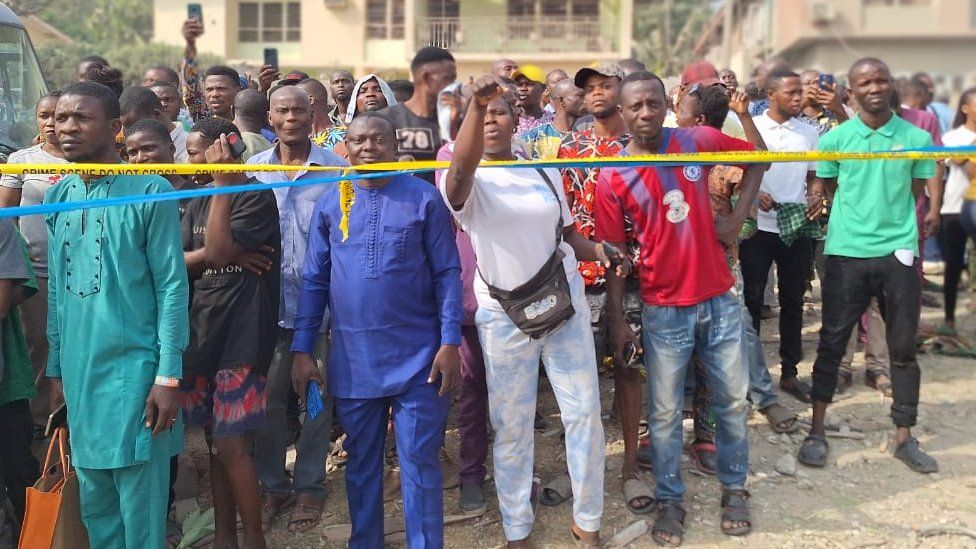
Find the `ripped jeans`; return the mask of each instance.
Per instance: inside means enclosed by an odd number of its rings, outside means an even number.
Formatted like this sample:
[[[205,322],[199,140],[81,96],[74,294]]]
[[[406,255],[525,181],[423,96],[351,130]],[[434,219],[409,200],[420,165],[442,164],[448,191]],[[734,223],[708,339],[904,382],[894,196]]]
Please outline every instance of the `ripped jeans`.
[[[653,473],[656,481],[655,498],[660,502],[684,500],[685,487],[680,472],[683,439],[682,418],[685,379],[693,351],[699,357],[704,367],[705,380],[711,396],[711,404],[716,423],[716,444],[718,452],[718,478],[725,489],[742,489],[745,485],[748,469],[748,434],[747,430],[749,373],[743,354],[742,307],[732,291],[693,306],[683,307],[645,305],[643,312],[643,335],[644,360],[648,373],[649,420],[653,461]]]

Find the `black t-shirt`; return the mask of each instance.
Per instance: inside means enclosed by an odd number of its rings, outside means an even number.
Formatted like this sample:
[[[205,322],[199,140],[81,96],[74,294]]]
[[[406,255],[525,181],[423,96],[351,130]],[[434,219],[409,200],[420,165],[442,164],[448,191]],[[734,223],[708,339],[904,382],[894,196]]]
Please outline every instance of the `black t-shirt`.
[[[432,118],[423,118],[416,115],[403,104],[398,104],[380,111],[395,127],[398,144],[397,149],[397,156],[409,155],[418,160],[435,160],[438,151],[443,144],[440,135],[440,128],[436,115]],[[435,176],[433,172],[415,174],[433,184]]]
[[[280,292],[280,256],[281,242],[278,209],[273,191],[245,192],[232,195],[231,228],[234,241],[247,250],[258,251],[264,244],[274,249],[271,257],[273,265],[267,273],[258,276],[234,264],[221,269],[208,268],[193,281],[193,294],[190,310],[190,342],[184,357],[184,375],[212,375],[218,370],[250,364],[266,375],[273,355],[277,332]],[[211,196],[191,199],[182,220],[184,250],[190,251],[203,248]]]

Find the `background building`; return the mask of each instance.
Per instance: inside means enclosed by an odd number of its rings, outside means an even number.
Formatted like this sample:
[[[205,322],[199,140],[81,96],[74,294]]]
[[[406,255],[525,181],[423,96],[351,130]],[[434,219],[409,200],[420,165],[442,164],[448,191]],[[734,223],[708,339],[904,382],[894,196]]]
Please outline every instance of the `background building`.
[[[340,67],[352,69],[356,75],[372,72],[406,74],[412,54],[422,46],[435,45],[449,49],[457,58],[460,78],[484,74],[493,60],[506,56],[520,62],[530,62],[546,68],[582,66],[598,60],[615,60],[630,56],[634,0],[201,0],[206,32],[197,45],[201,52],[216,54],[235,64],[260,65],[265,47],[277,47],[280,63],[285,69],[300,68],[313,73]],[[185,3],[171,0],[154,0],[154,39],[160,42],[180,45],[179,28],[187,16]]]
[[[740,81],[745,82],[759,60],[774,55],[782,56],[795,68],[814,68],[840,76],[845,74],[852,61],[859,57],[874,56],[886,60],[897,77],[924,70],[934,77],[943,95],[954,95],[974,81],[976,65],[973,54],[976,49],[976,0],[734,0],[725,4],[734,6],[728,47],[722,44],[726,20],[722,9],[717,13],[707,31],[698,42],[695,53],[721,65],[728,65],[740,75]]]

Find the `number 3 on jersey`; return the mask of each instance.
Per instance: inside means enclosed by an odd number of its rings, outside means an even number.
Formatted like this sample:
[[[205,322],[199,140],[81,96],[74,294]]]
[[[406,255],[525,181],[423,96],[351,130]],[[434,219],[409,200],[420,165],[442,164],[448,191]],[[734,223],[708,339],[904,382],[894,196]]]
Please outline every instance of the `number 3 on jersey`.
[[[678,189],[674,189],[665,194],[662,203],[670,208],[666,215],[669,222],[676,224],[682,222],[687,218],[690,211],[690,206],[685,200],[683,192]]]

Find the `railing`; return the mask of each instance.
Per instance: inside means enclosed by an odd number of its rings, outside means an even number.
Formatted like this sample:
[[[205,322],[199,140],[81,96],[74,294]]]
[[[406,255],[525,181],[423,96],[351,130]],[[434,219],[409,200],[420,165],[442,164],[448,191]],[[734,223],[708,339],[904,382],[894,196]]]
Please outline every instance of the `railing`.
[[[571,52],[610,53],[616,50],[618,30],[614,21],[607,17],[523,17],[430,17],[417,22],[417,40],[422,45],[438,46],[458,53],[529,52]]]

